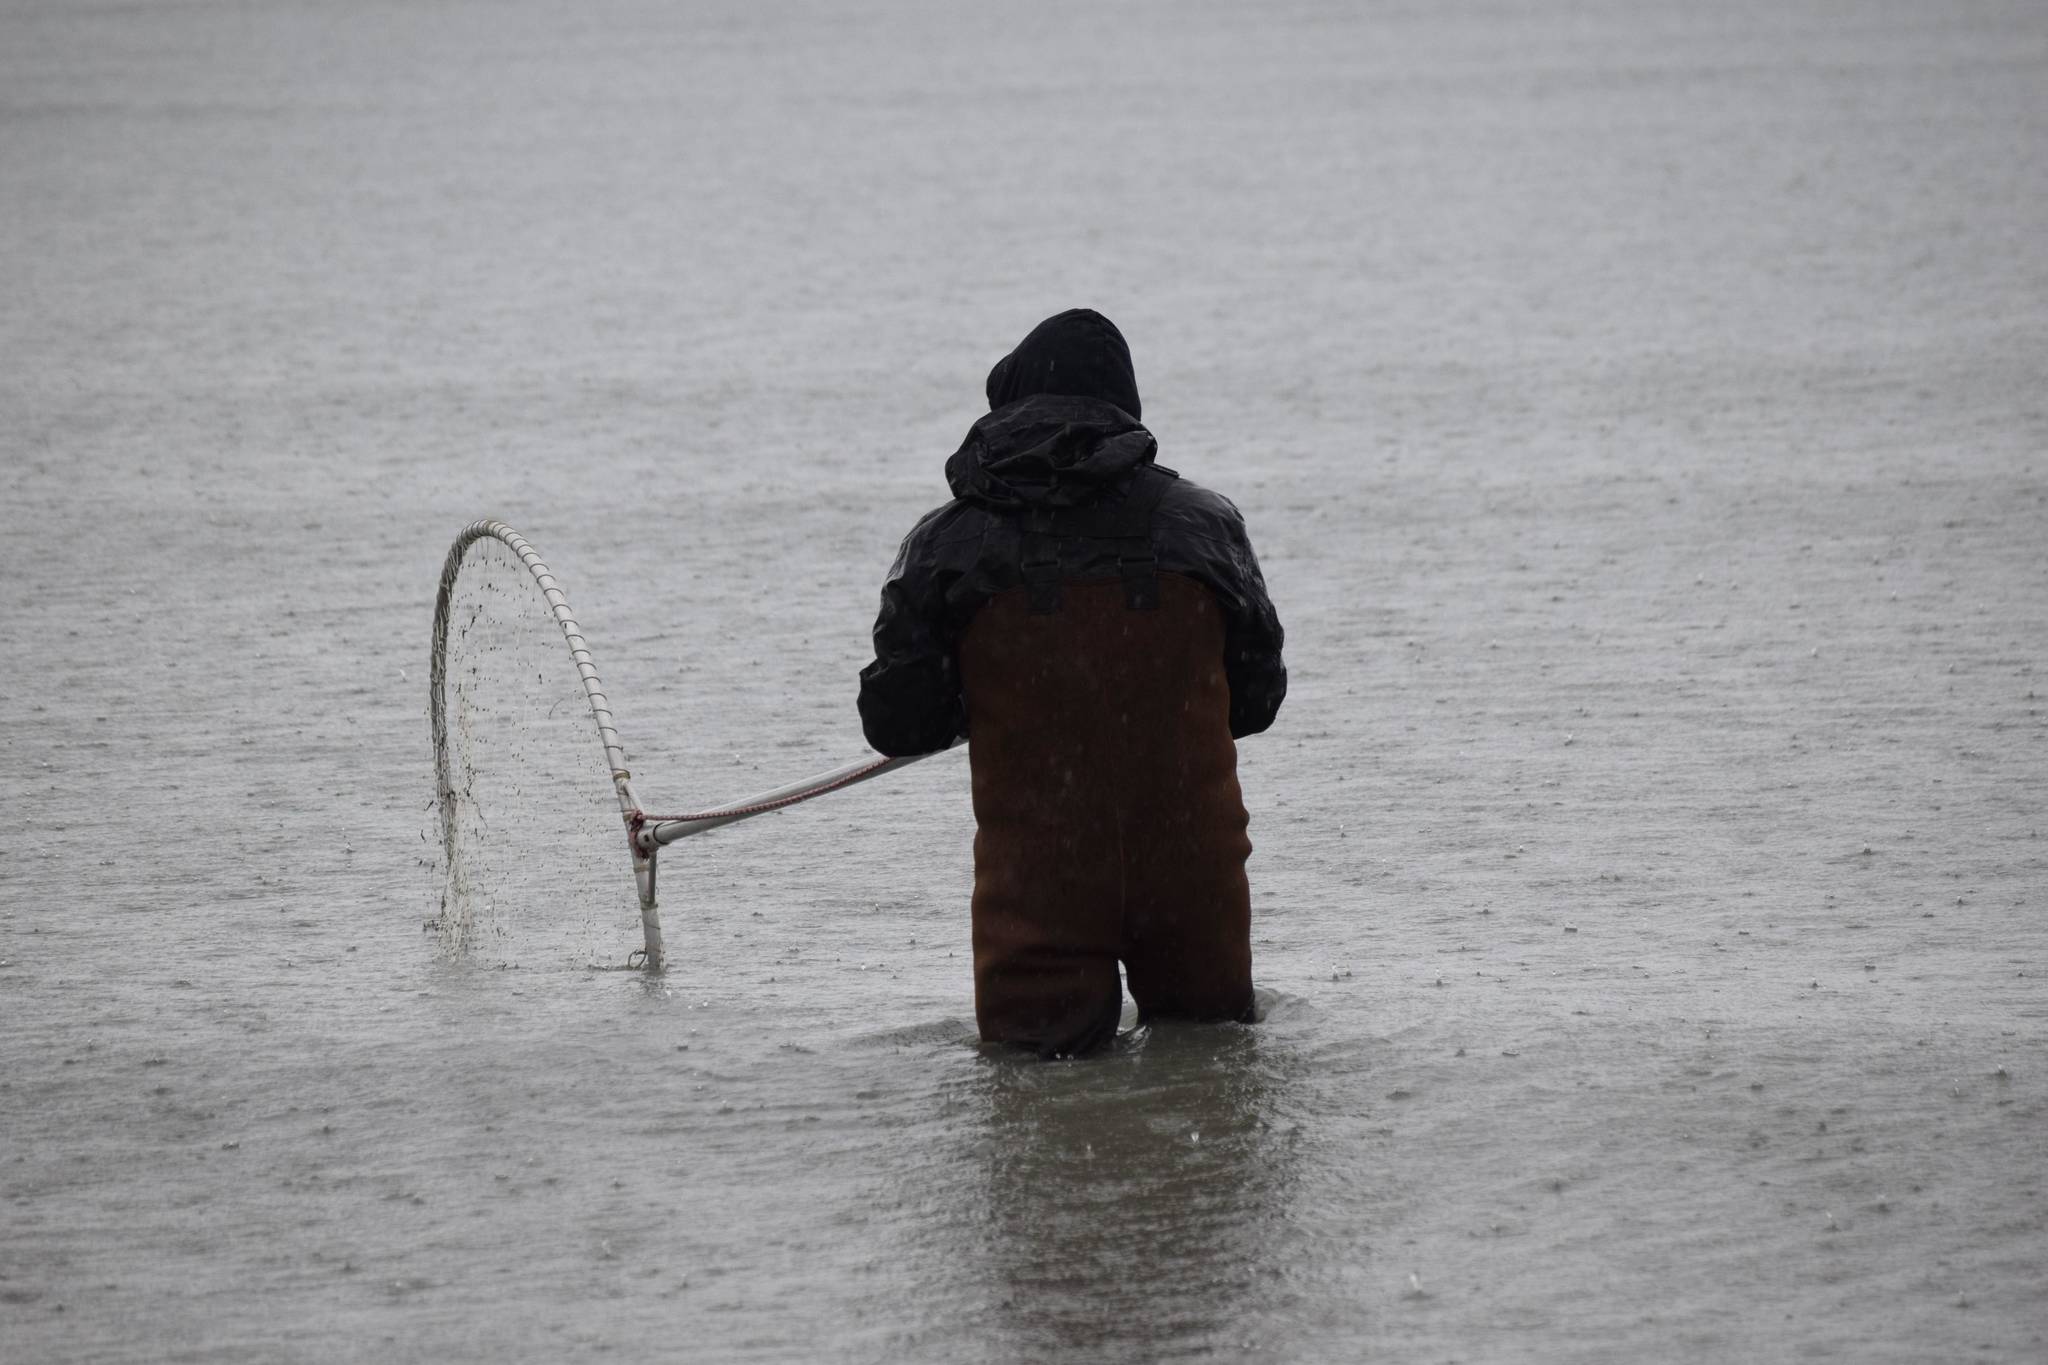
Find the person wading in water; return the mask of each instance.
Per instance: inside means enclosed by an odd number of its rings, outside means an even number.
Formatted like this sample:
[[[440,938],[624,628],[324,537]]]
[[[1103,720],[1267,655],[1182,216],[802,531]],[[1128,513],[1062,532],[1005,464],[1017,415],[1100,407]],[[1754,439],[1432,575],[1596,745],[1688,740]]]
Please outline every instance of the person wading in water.
[[[862,671],[858,704],[867,741],[885,756],[929,753],[968,735],[976,830],[972,919],[977,1023],[983,1039],[1027,1047],[1046,1057],[1083,1055],[1114,1038],[1121,1010],[1120,961],[1141,1019],[1252,1020],[1247,818],[1237,780],[1235,739],[1268,729],[1284,697],[1283,633],[1236,507],[1155,462],[1126,341],[1107,317],[1079,308],[1045,320],[988,374],[989,408],[944,467],[954,499],[921,519],[903,542],[882,589],[873,662]]]

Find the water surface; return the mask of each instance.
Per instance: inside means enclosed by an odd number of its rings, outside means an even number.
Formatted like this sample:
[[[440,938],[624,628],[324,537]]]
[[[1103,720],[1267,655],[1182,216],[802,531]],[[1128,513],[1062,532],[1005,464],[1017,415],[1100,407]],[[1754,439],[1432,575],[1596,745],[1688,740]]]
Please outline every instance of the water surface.
[[[2048,23],[2032,4],[1053,6],[1003,15],[934,4],[10,5],[0,17],[0,533],[11,550],[11,681],[0,700],[0,1347],[7,1360],[1235,1360],[2040,1359],[2044,1349],[2044,896],[2048,275]],[[1287,625],[1294,690],[1275,730],[1243,744],[1264,1024],[1149,1034],[1085,1066],[1020,1065],[973,1046],[967,950],[970,818],[960,756],[672,849],[662,875],[674,970],[657,982],[617,969],[636,940],[613,818],[564,778],[544,707],[501,821],[535,831],[505,884],[539,906],[455,961],[439,956],[425,645],[439,559],[464,522],[503,516],[549,557],[595,645],[646,800],[691,807],[854,758],[853,691],[880,576],[971,419],[986,366],[1043,315],[1085,303],[1129,335],[1164,461],[1240,502]]]

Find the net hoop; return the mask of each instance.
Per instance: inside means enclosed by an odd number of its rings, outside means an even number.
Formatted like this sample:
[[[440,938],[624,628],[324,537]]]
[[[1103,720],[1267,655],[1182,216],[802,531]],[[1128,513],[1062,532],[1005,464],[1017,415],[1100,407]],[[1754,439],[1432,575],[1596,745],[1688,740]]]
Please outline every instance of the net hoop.
[[[451,544],[440,575],[433,625],[430,665],[430,718],[444,854],[452,863],[457,835],[457,805],[447,727],[445,693],[447,644],[455,585],[470,547],[480,540],[494,539],[506,545],[523,563],[541,593],[567,644],[596,726],[619,805],[630,834],[640,811],[611,707],[584,636],[571,611],[565,593],[533,546],[508,524],[487,518],[468,524]],[[646,970],[661,972],[665,958],[655,887],[653,850],[644,850],[629,836],[628,843],[639,893]]]

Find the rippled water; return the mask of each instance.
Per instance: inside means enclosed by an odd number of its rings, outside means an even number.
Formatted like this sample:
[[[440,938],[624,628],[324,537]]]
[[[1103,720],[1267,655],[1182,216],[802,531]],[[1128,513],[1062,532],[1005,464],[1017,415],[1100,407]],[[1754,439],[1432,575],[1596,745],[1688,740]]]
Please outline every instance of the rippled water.
[[[0,1357],[9,1361],[304,1360],[2039,1359],[2045,1347],[2046,691],[2048,23],[2027,3],[1262,7],[504,4],[25,5],[0,11],[0,525],[13,575],[11,685],[0,698]],[[857,756],[852,696],[880,576],[974,412],[985,366],[1042,315],[1096,305],[1130,336],[1163,460],[1241,502],[1287,625],[1294,691],[1274,731],[1242,745],[1264,1023],[1141,1034],[1085,1065],[1024,1064],[973,1045],[966,920],[971,824],[960,754],[665,853],[666,978],[619,969],[637,940],[629,879],[574,693],[510,670],[488,933],[446,959],[425,701],[427,631],[441,554],[466,521],[503,516],[548,556],[591,637],[647,802],[682,807],[744,794]]]

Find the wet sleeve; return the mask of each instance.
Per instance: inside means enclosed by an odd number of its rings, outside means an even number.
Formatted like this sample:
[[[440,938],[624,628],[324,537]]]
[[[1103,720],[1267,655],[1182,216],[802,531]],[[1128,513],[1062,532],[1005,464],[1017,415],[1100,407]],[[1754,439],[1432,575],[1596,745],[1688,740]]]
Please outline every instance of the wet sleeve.
[[[1259,733],[1270,727],[1286,694],[1287,676],[1282,654],[1285,635],[1240,517],[1232,518],[1231,567],[1235,591],[1226,609],[1225,667],[1230,693],[1229,722],[1233,739]]]
[[[879,754],[898,756],[926,753],[947,747],[967,729],[952,647],[943,634],[943,589],[933,568],[919,561],[919,531],[914,530],[904,542],[882,590],[880,608],[873,632],[875,660],[861,671],[858,707],[866,740]]]

